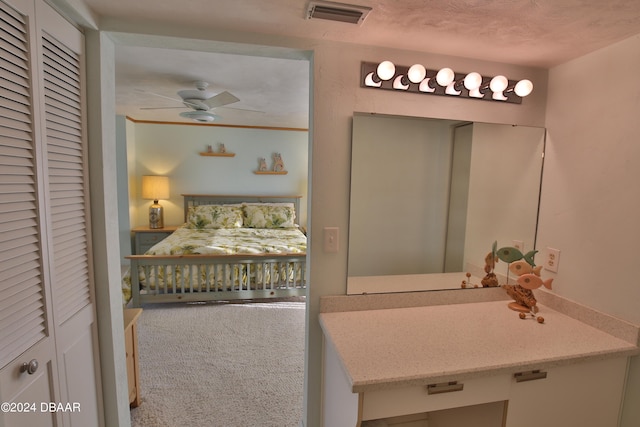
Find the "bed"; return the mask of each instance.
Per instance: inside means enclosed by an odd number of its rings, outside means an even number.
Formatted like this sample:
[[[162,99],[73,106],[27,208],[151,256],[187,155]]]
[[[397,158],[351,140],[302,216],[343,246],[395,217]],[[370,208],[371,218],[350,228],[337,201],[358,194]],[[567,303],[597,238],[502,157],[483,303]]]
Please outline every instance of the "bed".
[[[306,256],[307,238],[296,221],[299,214],[300,196],[267,196],[203,195],[183,194],[185,218],[184,224],[166,238],[152,247],[143,255],[135,255],[124,257],[130,261],[130,267],[123,279],[123,303],[137,308],[146,303],[186,302],[289,297],[306,295]]]

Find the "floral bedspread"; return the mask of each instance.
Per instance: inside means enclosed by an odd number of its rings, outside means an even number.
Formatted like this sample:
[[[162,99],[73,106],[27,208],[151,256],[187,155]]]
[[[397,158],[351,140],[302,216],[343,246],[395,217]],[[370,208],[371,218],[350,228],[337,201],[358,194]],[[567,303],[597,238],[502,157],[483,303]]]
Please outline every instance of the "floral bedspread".
[[[307,246],[307,237],[297,228],[231,228],[209,229],[195,229],[182,226],[169,236],[151,248],[146,254],[151,255],[215,254],[250,254],[273,253],[305,253]]]

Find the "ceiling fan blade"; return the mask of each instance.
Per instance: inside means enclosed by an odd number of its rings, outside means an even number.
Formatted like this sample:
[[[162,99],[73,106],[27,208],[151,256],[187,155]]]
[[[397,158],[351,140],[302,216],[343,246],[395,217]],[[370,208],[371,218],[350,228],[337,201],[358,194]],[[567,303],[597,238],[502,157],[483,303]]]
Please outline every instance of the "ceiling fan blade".
[[[242,111],[252,112],[264,114],[265,112],[265,111],[243,108],[222,106],[218,108],[221,108],[230,109]]]
[[[141,110],[152,110],[169,109],[182,109],[187,108],[184,106],[178,106],[174,107],[140,107]]]
[[[203,101],[203,103],[212,108],[220,107],[226,105],[240,101],[237,97],[227,91],[225,91]]]
[[[182,100],[167,96],[159,94],[152,92],[146,91],[141,89],[137,89],[136,91],[144,94],[151,95],[159,97],[173,101],[178,103],[182,103]]]

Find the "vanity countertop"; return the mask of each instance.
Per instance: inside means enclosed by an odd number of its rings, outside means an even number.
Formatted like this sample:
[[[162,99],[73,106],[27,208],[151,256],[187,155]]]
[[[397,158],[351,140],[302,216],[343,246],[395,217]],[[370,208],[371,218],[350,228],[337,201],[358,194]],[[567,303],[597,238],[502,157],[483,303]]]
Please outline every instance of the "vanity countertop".
[[[536,369],[546,369],[570,363],[639,354],[639,347],[540,304],[540,314],[546,321],[540,325],[532,316],[524,320],[506,306],[506,301],[487,302],[325,313],[320,313],[320,323],[326,337],[335,347],[354,393],[456,380]]]

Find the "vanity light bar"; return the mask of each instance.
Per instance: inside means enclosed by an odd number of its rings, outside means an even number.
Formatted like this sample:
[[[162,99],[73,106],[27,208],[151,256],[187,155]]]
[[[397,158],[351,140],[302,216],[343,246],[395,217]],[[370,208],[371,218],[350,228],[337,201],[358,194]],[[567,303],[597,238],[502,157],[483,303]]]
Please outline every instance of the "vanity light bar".
[[[362,62],[361,69],[361,87],[392,90],[416,93],[440,95],[521,104],[523,98],[531,93],[534,85],[528,80],[511,81],[504,76],[485,77],[475,72],[464,74],[455,72],[449,68],[443,68],[439,70],[428,70],[420,64],[415,64],[410,67],[404,66],[397,66],[390,61],[384,61],[380,63]]]

